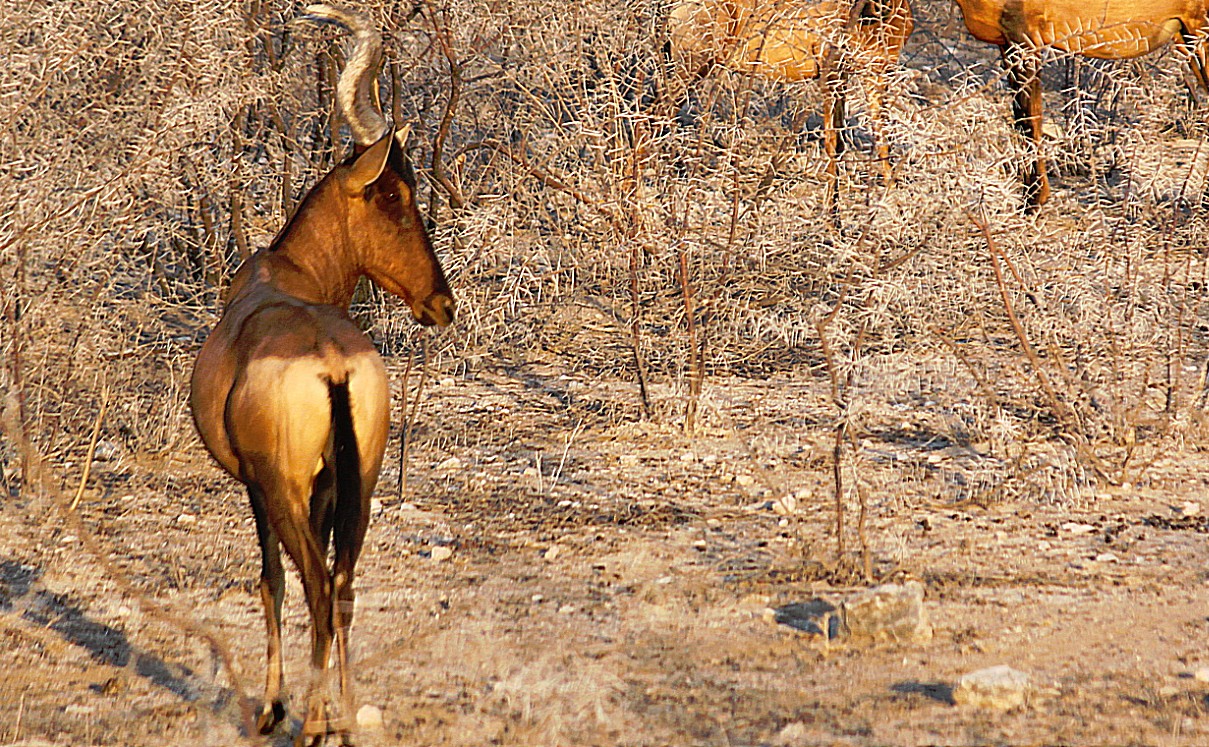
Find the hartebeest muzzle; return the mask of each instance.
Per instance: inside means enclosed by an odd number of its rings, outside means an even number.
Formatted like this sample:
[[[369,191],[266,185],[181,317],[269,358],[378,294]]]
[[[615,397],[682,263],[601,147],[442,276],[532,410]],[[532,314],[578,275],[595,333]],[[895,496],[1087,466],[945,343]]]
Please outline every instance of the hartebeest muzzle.
[[[452,297],[446,293],[434,293],[419,303],[414,305],[412,309],[413,316],[418,323],[428,326],[448,327],[454,319],[455,313],[455,303]]]

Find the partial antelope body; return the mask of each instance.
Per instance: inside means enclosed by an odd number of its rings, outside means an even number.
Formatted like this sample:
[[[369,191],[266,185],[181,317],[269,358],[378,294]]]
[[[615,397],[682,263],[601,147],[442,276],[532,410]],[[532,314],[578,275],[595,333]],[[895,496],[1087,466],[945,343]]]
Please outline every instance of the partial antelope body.
[[[1050,193],[1045,160],[1040,151],[1043,113],[1037,49],[1048,47],[1099,59],[1118,59],[1142,56],[1174,40],[1189,56],[1192,69],[1201,86],[1209,93],[1209,47],[1204,37],[1209,23],[1209,0],[957,0],[969,32],[978,39],[999,46],[1014,96],[1013,109],[1015,126],[1038,148],[1037,160],[1024,174],[1026,200],[1034,208],[1046,202]]]
[[[913,16],[907,0],[873,0],[805,2],[801,0],[682,0],[670,11],[668,32],[672,57],[679,70],[692,77],[702,77],[715,65],[780,81],[791,82],[821,78],[825,89],[824,146],[829,159],[828,170],[833,200],[837,175],[835,161],[841,147],[838,134],[845,124],[844,88],[848,71],[856,67],[869,71],[873,80],[869,98],[869,111],[882,170],[888,184],[892,176],[888,146],[881,134],[881,116],[888,69],[897,59],[913,28]]]
[[[300,741],[323,742],[329,733],[349,737],[348,633],[353,613],[353,576],[369,520],[369,500],[379,474],[388,433],[389,391],[383,362],[369,339],[351,321],[346,311],[359,278],[364,274],[386,290],[405,299],[419,324],[446,326],[452,321],[455,304],[415,203],[415,176],[398,139],[387,125],[376,97],[375,81],[381,61],[381,38],[364,17],[321,4],[307,7],[307,19],[338,24],[354,33],[355,45],[336,92],[356,140],[358,153],[333,169],[310,192],[273,243],[248,259],[233,278],[222,317],[199,352],[191,382],[191,407],[200,437],[221,466],[246,485],[255,518],[262,557],[260,592],[265,608],[268,644],[266,687],[258,728],[268,734],[284,717],[280,623],[284,586],[281,545],[300,572],[312,623],[312,681]],[[327,675],[334,641],[343,711],[331,702]],[[329,568],[329,544],[333,545],[334,561]]]

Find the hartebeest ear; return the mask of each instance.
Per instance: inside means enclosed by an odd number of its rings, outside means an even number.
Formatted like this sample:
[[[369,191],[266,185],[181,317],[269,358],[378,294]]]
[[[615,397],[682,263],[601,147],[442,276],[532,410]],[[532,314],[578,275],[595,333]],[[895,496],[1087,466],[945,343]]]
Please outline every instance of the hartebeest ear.
[[[350,194],[361,194],[380,177],[387,163],[394,140],[393,133],[388,131],[385,135],[361,154],[352,165],[346,179],[345,186]]]

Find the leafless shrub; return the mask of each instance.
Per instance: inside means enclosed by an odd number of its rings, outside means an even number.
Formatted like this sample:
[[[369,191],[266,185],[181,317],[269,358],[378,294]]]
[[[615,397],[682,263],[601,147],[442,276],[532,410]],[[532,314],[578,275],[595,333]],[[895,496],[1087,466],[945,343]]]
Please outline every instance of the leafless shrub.
[[[1022,215],[1019,173],[1028,151],[1013,132],[995,51],[969,40],[949,2],[919,2],[917,31],[892,82],[885,114],[898,182],[888,189],[876,181],[858,75],[840,183],[842,230],[825,213],[817,84],[784,85],[719,71],[694,89],[695,122],[683,122],[669,102],[662,33],[666,2],[427,0],[417,7],[375,0],[363,4],[385,27],[392,63],[382,82],[400,118],[414,123],[411,142],[440,255],[460,297],[458,328],[428,341],[433,375],[452,375],[499,363],[553,362],[586,379],[604,376],[652,382],[651,418],[726,426],[708,406],[694,412],[695,388],[713,377],[788,374],[826,382],[828,362],[845,388],[830,416],[844,419],[852,485],[865,485],[875,506],[921,496],[945,502],[1004,500],[1091,501],[1101,486],[1149,480],[1147,467],[1164,450],[1204,448],[1209,340],[1209,123],[1203,98],[1189,97],[1179,58],[1169,52],[1126,63],[1054,59],[1045,71],[1057,198],[1036,219]],[[7,417],[0,445],[0,487],[19,494],[19,423],[63,483],[78,480],[105,386],[113,393],[99,435],[125,454],[118,473],[196,446],[183,390],[201,332],[214,322],[221,291],[241,256],[269,242],[301,195],[346,148],[328,135],[334,43],[285,29],[295,7],[271,3],[69,0],[21,5],[0,19],[6,64],[0,74],[0,380]],[[416,332],[396,302],[367,294],[373,333],[388,355],[416,355]],[[903,463],[903,481],[881,485],[861,470],[874,460]],[[528,673],[504,680],[497,696],[520,710]]]

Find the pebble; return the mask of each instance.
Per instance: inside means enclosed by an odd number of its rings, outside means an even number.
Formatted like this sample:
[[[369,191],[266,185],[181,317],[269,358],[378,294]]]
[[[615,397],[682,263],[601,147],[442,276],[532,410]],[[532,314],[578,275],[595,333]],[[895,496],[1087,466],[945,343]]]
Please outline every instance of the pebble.
[[[462,461],[457,456],[452,456],[437,464],[435,470],[453,470],[460,469],[463,465]]]
[[[1006,665],[999,665],[967,673],[961,677],[953,691],[953,698],[956,703],[982,709],[1006,710],[1020,706],[1026,702],[1033,688],[1029,675]]]
[[[366,704],[359,708],[356,715],[356,721],[359,728],[370,731],[379,731],[383,729],[384,720],[382,710],[376,706]]]
[[[115,461],[120,457],[121,453],[120,447],[112,442],[105,440],[99,440],[95,446],[93,456],[94,461],[101,462],[106,462]]]
[[[176,522],[180,524],[184,524],[189,525],[197,523],[197,516],[187,513],[182,513],[177,517]]]
[[[1068,522],[1061,525],[1062,530],[1071,534],[1078,535],[1091,533],[1096,531],[1096,527],[1094,525],[1072,522]]]
[[[1195,680],[1199,682],[1209,682],[1209,666],[1204,666],[1197,669],[1193,675]]]
[[[755,482],[754,476],[743,474],[745,475],[739,475],[735,477],[735,482],[742,487],[751,487]]]
[[[1095,556],[1095,561],[1102,563],[1115,563],[1119,562],[1118,556],[1110,552],[1102,553]]]
[[[552,545],[543,552],[543,558],[548,561],[553,561],[561,554],[561,547],[558,545]]]
[[[432,547],[430,554],[433,561],[445,561],[451,558],[453,554],[453,549],[447,546],[440,546]]]

